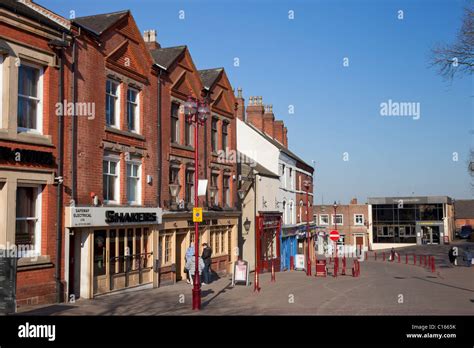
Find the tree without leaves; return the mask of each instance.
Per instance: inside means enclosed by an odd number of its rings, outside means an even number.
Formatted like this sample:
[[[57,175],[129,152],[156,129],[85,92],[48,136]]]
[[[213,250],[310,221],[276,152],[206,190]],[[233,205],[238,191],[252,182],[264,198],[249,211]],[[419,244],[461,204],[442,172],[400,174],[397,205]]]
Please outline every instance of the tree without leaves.
[[[437,68],[440,75],[447,80],[452,79],[457,75],[471,75],[474,71],[474,2],[471,1],[469,5],[465,9],[462,26],[457,36],[456,42],[450,45],[445,44],[439,45],[432,49],[432,55],[431,64]]]

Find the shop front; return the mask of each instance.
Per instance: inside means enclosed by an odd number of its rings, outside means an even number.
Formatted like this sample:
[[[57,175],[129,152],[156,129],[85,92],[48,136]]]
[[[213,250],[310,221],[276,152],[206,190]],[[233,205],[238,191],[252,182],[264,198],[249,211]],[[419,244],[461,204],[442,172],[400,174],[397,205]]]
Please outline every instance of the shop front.
[[[92,298],[99,295],[129,288],[144,286],[153,286],[155,276],[153,271],[154,253],[158,231],[158,226],[163,218],[161,208],[118,207],[68,207],[66,211],[66,270],[68,282],[69,297]]]
[[[159,233],[157,258],[159,259],[158,276],[158,282],[159,286],[173,284],[186,279],[186,274],[184,268],[186,251],[190,245],[194,245],[195,231],[194,224],[190,213],[180,212],[166,212],[163,216],[163,223]],[[211,269],[215,277],[224,275],[230,273],[232,263],[237,260],[239,254],[238,249],[237,228],[238,230],[238,212],[216,212],[204,211],[203,216],[203,222],[199,224],[199,242],[200,248],[199,253],[201,256],[202,250],[201,245],[205,242],[212,248],[212,259]]]
[[[279,271],[281,268],[281,242],[280,238],[281,232],[281,222],[282,214],[278,212],[275,213],[259,212],[259,216],[257,216],[257,266],[260,272],[271,272],[272,268],[272,264],[275,271]]]

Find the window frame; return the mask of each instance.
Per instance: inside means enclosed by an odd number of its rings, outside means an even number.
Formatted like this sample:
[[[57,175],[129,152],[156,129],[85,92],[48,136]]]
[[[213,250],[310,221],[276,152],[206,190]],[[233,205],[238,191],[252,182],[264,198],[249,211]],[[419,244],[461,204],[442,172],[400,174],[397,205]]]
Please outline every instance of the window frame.
[[[220,201],[219,198],[219,178],[220,174],[218,173],[212,173],[211,171],[211,180],[210,187],[216,189],[216,192],[214,198],[214,202],[210,202],[215,206],[218,206]]]
[[[119,204],[120,200],[120,160],[119,156],[110,154],[103,156],[103,161],[112,162],[116,163],[116,172],[115,174],[116,178],[114,190],[115,195],[113,200],[108,199],[107,200],[105,196],[103,196],[103,203],[106,204]],[[103,171],[102,176],[106,175],[110,175],[110,162],[108,165],[108,170],[107,174],[106,174]],[[103,181],[103,192],[104,190],[104,185],[105,183]]]
[[[364,226],[365,222],[365,219],[364,214],[354,214],[354,225],[357,226]],[[362,222],[360,223],[357,222],[357,217],[360,216],[362,217]]]
[[[126,177],[126,191],[127,203],[131,205],[140,205],[142,201],[142,194],[141,190],[142,186],[142,162],[138,159],[134,159],[132,160],[126,161],[126,169],[125,173]],[[137,179],[136,180],[136,200],[134,201],[130,201],[129,198],[129,178]],[[131,165],[132,173],[133,176],[133,166],[137,166],[137,175],[135,176],[130,177],[128,174],[128,166]]]
[[[134,133],[140,134],[140,109],[141,105],[140,101],[141,97],[141,92],[139,89],[128,86],[127,93],[127,97],[126,101],[127,107],[127,130]],[[130,129],[130,105],[133,105],[134,107],[135,112],[133,116],[134,125],[134,129]],[[129,100],[129,93],[131,92],[135,92],[135,100],[134,102]]]
[[[39,64],[33,62],[22,60],[21,64],[18,68],[18,77],[17,100],[17,118],[17,133],[24,133],[43,134],[43,83],[43,79],[44,75],[45,67]],[[36,128],[32,128],[20,127],[18,124],[19,116],[18,111],[19,99],[21,98],[27,98],[30,100],[37,100],[36,119]],[[32,68],[39,70],[38,71],[37,97],[33,98],[29,96],[19,94],[20,84],[20,70],[22,66],[26,66]]]
[[[211,120],[211,149],[213,153],[217,153],[218,149],[218,124],[219,120],[218,118],[214,116]]]
[[[17,185],[15,199],[18,200],[18,188],[30,188],[34,189],[35,201],[35,218],[28,217],[24,219],[19,219],[22,221],[30,221],[36,219],[34,231],[34,249],[23,250],[20,248],[17,249],[18,255],[19,258],[26,257],[35,257],[41,255],[42,233],[42,192],[44,188],[43,185],[31,184],[24,183]],[[16,211],[17,207],[15,205],[15,246],[16,244],[16,221],[18,221],[17,213]],[[16,205],[19,203],[16,201]]]
[[[120,108],[121,100],[121,82],[116,80],[109,77],[107,77],[106,82],[106,91],[105,110],[106,126],[118,129],[120,129],[120,116],[121,112]],[[108,96],[110,96],[115,99],[114,107],[113,124],[108,122],[107,115]],[[116,95],[111,94],[107,92],[107,84],[109,81],[112,85],[116,85],[117,87],[116,91]]]
[[[190,168],[186,168],[185,177],[185,202],[189,204],[194,204],[194,191],[195,179],[194,181],[195,170]],[[191,175],[192,179],[188,181],[189,178],[188,175]]]
[[[338,217],[340,216],[341,218],[341,222],[339,223],[338,221],[337,225],[342,225],[340,226],[344,225],[343,220],[344,220],[343,218],[343,214],[331,214],[331,217],[332,225],[335,225],[335,216]]]
[[[319,214],[319,224],[322,226],[329,226],[329,214]],[[323,217],[327,217],[327,222],[323,222]]]
[[[172,101],[171,103],[170,110],[171,126],[170,124],[170,137],[171,143],[178,144],[180,144],[180,115],[181,105],[180,103],[176,101]],[[173,109],[176,105],[176,116],[173,111]]]
[[[222,121],[221,130],[222,135],[221,142],[222,150],[225,151],[229,146],[229,138],[228,140],[229,127],[230,123],[227,121]]]
[[[230,200],[231,202],[230,187],[230,176],[225,174],[221,177],[223,177],[223,182],[222,189],[223,187],[222,194],[222,198],[223,207],[231,207]],[[227,185],[229,186],[226,186],[226,180],[228,184]]]

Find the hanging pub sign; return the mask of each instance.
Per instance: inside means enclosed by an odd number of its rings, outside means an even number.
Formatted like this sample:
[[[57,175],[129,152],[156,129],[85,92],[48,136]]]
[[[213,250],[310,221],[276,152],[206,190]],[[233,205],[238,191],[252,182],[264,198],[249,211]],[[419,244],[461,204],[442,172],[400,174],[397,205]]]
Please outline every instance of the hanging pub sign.
[[[0,161],[5,162],[11,162],[23,164],[32,164],[48,166],[54,165],[55,160],[53,154],[50,152],[46,152],[33,150],[23,149],[13,149],[6,147],[0,146]]]
[[[1,256],[0,259],[0,315],[4,315],[11,314],[16,312],[16,284],[17,262],[17,257],[5,257]],[[5,256],[5,253],[0,254]]]
[[[249,284],[249,271],[248,262],[243,260],[237,260],[234,264],[234,269],[232,277],[232,286],[234,286],[240,284],[245,284],[247,287]]]

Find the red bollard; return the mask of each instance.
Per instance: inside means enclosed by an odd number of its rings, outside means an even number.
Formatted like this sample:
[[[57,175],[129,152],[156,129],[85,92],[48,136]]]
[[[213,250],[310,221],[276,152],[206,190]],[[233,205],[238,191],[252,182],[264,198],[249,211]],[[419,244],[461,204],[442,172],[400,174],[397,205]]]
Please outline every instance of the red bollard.
[[[406,254],[406,264],[408,264],[408,254]]]
[[[385,261],[385,252],[383,252],[383,261]]]
[[[290,256],[290,270],[294,270],[294,256]]]
[[[273,260],[272,259],[271,266],[271,282],[274,282],[276,280],[275,277],[275,272]]]
[[[342,261],[343,266],[341,275],[346,275],[345,270],[346,272],[346,259],[344,254]]]
[[[337,277],[338,269],[339,258],[335,258],[334,261],[334,268],[333,277]]]
[[[398,263],[400,263],[400,259],[401,257],[400,253],[398,253]]]

